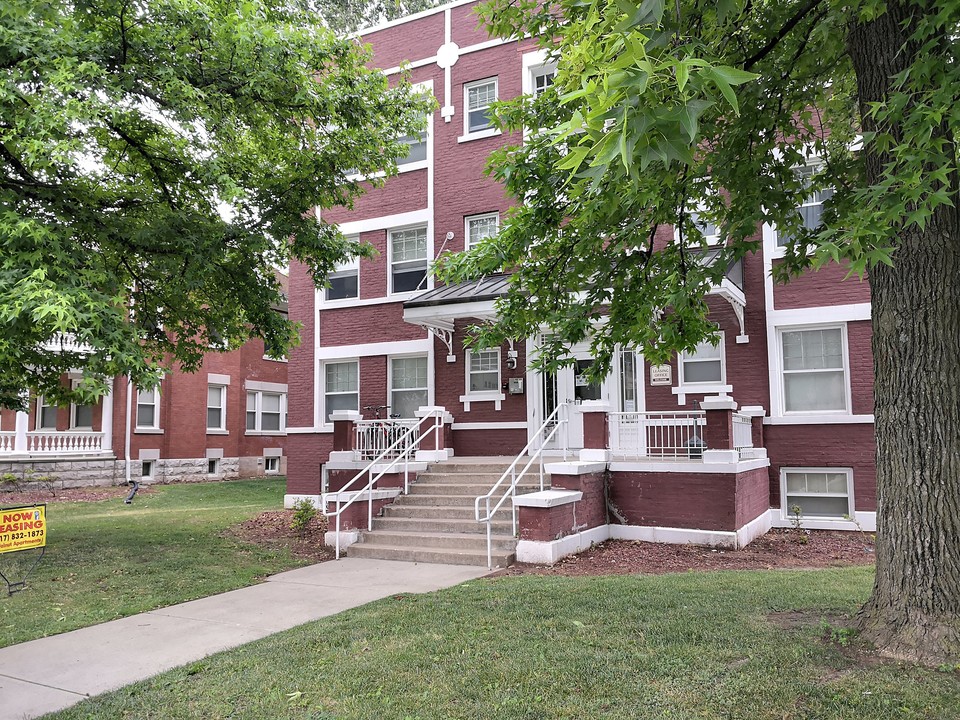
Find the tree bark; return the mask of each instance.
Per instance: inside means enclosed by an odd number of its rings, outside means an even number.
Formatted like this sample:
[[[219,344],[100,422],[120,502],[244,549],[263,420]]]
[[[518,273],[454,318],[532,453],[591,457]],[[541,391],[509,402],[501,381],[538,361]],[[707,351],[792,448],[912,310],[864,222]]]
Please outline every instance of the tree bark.
[[[960,662],[960,219],[956,208],[941,206],[923,230],[914,225],[899,233],[893,267],[880,266],[871,271],[878,503],[875,583],[871,597],[859,613],[859,625],[864,637],[886,655],[933,664]],[[864,131],[878,129],[866,112],[867,103],[885,100],[891,91],[891,77],[911,65],[919,51],[909,40],[920,4],[890,2],[886,13],[871,22],[855,22],[849,29],[847,45],[857,78]],[[872,185],[880,181],[887,158],[865,145],[867,182]],[[888,126],[881,128],[903,141],[903,127]],[[941,128],[945,141],[954,142],[947,128]]]

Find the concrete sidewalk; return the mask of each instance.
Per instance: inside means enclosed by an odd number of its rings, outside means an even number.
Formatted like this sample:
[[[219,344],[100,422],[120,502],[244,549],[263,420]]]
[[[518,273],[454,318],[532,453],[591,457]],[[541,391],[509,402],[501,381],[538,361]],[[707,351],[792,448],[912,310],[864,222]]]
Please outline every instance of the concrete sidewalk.
[[[83,629],[0,649],[0,720],[24,720],[74,705],[87,697],[115,689],[227,649],[394,594],[429,592],[487,575],[487,568],[347,558],[277,574],[265,583]]]

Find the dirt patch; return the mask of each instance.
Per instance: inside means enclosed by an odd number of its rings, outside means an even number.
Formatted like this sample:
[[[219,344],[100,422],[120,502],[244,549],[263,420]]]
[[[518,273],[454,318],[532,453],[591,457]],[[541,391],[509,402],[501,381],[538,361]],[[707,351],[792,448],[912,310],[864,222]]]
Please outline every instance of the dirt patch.
[[[706,546],[652,543],[635,541],[610,541],[599,544],[578,555],[565,558],[552,567],[519,563],[498,572],[494,576],[533,574],[571,576],[637,574],[661,574],[691,571],[810,568],[874,564],[873,544],[869,536],[854,532],[814,530],[802,533],[791,530],[773,530],[741,550],[718,549]]]
[[[0,507],[8,507],[48,503],[71,502],[95,502],[113,499],[123,500],[129,494],[130,488],[125,486],[89,487],[50,490],[6,491],[0,492]],[[153,493],[150,488],[141,485],[136,496]]]
[[[324,545],[324,535],[326,531],[326,517],[319,515],[313,519],[302,533],[291,528],[294,510],[266,511],[253,518],[228,529],[225,535],[263,546],[282,546],[289,547],[293,556],[319,562],[334,559],[334,550]]]

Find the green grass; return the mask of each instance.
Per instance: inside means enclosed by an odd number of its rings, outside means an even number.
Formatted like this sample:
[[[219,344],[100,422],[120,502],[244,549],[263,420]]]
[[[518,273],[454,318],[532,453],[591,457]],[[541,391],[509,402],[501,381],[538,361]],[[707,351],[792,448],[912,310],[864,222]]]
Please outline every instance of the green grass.
[[[262,512],[282,508],[285,480],[272,478],[247,481],[156,486],[151,493],[139,494],[131,505],[124,505],[121,498],[91,503],[48,503],[48,552],[22,592],[7,598],[5,586],[0,585],[0,647],[70,630],[249,585],[268,574],[304,564],[285,549],[268,549],[219,536],[226,528]],[[0,555],[0,570],[16,572],[14,565],[22,565],[35,551]]]
[[[960,717],[960,685],[957,674],[890,664],[862,666],[848,649],[823,639],[832,635],[820,618],[833,622],[854,612],[867,596],[873,579],[870,567],[811,571],[732,572],[590,578],[516,577],[477,581],[429,595],[393,597],[250,644],[86,702],[52,717],[65,719],[273,718],[307,720],[468,718],[506,720],[618,718],[750,720],[767,719],[947,720]],[[806,623],[793,629],[778,628],[767,616],[775,611],[803,611]]]

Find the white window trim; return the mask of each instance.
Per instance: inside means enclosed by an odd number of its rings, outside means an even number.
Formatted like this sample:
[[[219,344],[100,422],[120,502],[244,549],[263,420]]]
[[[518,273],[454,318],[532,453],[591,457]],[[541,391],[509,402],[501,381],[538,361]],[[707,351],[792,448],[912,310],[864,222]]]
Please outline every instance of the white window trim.
[[[470,244],[470,222],[494,218],[496,222],[496,230],[495,235],[499,233],[500,225],[500,215],[499,211],[489,212],[471,215],[464,217],[464,247],[468,250],[475,246]]]
[[[828,323],[794,326],[779,326],[775,328],[777,371],[777,381],[776,385],[777,403],[771,414],[772,417],[802,417],[816,418],[824,416],[852,416],[852,396],[847,328],[847,323],[843,323]],[[788,411],[785,404],[784,364],[783,355],[782,336],[784,332],[822,330],[839,328],[841,332],[842,355],[845,391],[844,396],[845,408],[840,410]],[[837,368],[824,370],[836,372]]]
[[[133,412],[134,412],[135,432],[148,433],[153,433],[162,432],[160,422],[160,387],[153,388],[154,398],[154,425],[141,425],[139,422],[139,408],[140,404],[147,405],[139,400],[141,389],[133,385],[133,391],[136,393]]]
[[[69,416],[69,426],[70,430],[84,430],[93,431],[93,409],[95,405],[84,406],[71,402]],[[91,407],[91,425],[77,425],[76,412],[79,407]],[[78,380],[71,380],[71,387],[74,391],[81,382]]]
[[[51,428],[41,426],[42,418],[42,408],[45,407],[57,409],[57,406],[50,405],[46,405],[44,396],[42,394],[37,396],[37,406],[35,422],[35,430],[41,432],[51,432],[57,430],[56,424]]]
[[[725,333],[720,330],[720,344],[721,382],[685,382],[683,368],[685,353],[677,353],[677,385],[671,388],[671,393],[677,396],[679,406],[686,405],[686,394],[730,395],[733,391],[732,385],[727,384],[726,367]]]
[[[702,248],[711,249],[723,247],[722,236],[719,232],[715,235],[704,235],[705,246],[698,241],[695,241],[691,238],[685,237],[686,241],[684,246],[688,248]],[[693,207],[688,207],[687,213],[695,213],[700,214],[706,212],[708,209],[704,203],[698,203]],[[673,234],[675,243],[679,243],[680,239],[679,229],[674,225]]]
[[[505,394],[500,391],[471,391],[470,387],[471,375],[471,355],[475,352],[486,352],[495,351],[497,355],[497,364],[498,388],[502,383],[502,359],[501,348],[486,348],[479,350],[467,349],[464,355],[465,377],[465,394],[458,398],[464,407],[464,412],[470,412],[472,403],[485,402],[495,402],[495,411],[501,411],[502,403],[505,399]]]
[[[141,459],[141,481],[151,481],[156,477],[157,463],[157,459]],[[149,465],[150,473],[144,473],[143,470],[144,465]]]
[[[228,434],[227,427],[227,385],[212,382],[208,382],[208,393],[205,407],[206,411],[206,434]],[[218,388],[220,392],[221,405],[219,406],[220,412],[220,420],[221,422],[219,427],[209,427],[209,410],[212,409],[209,403],[209,392],[211,388]]]
[[[855,517],[855,506],[853,469],[849,467],[780,467],[780,492],[781,518],[786,521],[794,520],[787,501],[786,477],[788,473],[844,473],[847,478],[847,491],[846,495],[835,493],[807,493],[802,496],[809,497],[848,497],[848,517]],[[850,523],[849,519],[841,517],[808,515],[801,515],[801,525],[807,519],[819,522],[827,522]]]
[[[387,270],[386,274],[387,290],[387,297],[392,301],[409,299],[432,288],[431,268],[432,264],[431,259],[431,227],[429,223],[417,223],[411,225],[392,227],[386,231],[387,258]],[[396,232],[424,229],[426,233],[425,253],[426,271],[426,281],[421,289],[412,291],[398,292],[393,292],[393,247],[392,234]]]
[[[785,257],[786,253],[786,246],[779,245],[779,232],[775,223],[769,223],[770,228],[772,243],[770,247],[770,255],[771,259],[781,259]],[[807,158],[806,162],[793,168],[796,171],[806,168],[812,168],[815,174],[819,172],[824,163],[823,159],[818,155],[811,154]],[[806,198],[799,204],[796,209],[813,204],[805,202]],[[816,249],[812,247],[807,250],[808,255],[813,255]]]
[[[245,436],[277,436],[286,435],[287,395],[286,391],[266,389],[255,389],[250,387],[248,382],[244,399],[244,420]],[[262,399],[264,394],[280,395],[280,430],[262,430]],[[250,393],[254,393],[256,397],[255,402],[255,429],[246,429],[246,405],[247,397]]]
[[[394,412],[392,396],[394,390],[393,385],[392,361],[396,359],[420,357],[426,358],[427,368],[427,405],[430,406],[434,404],[434,374],[432,370],[432,353],[426,352],[420,352],[418,353],[410,353],[391,355],[386,355],[387,366],[386,370],[387,378],[387,404],[391,406],[389,409],[389,414]],[[414,388],[405,388],[402,390],[411,390]]]
[[[281,456],[264,456],[264,475],[278,475],[280,472]],[[268,469],[268,463],[272,461],[276,463],[276,469],[272,470]]]
[[[424,129],[418,133],[423,135],[423,141],[425,145],[425,159],[406,163],[400,161],[397,162],[398,174],[418,170],[422,170],[428,168],[430,161],[430,149],[432,124],[429,119],[432,115],[432,113],[428,118],[427,124]],[[408,142],[408,146],[420,143]],[[411,139],[415,136],[403,136]]]
[[[479,139],[493,137],[501,134],[501,130],[493,126],[474,131],[469,130],[469,90],[475,87],[488,84],[493,81],[495,89],[495,101],[499,101],[499,80],[497,75],[468,82],[463,84],[463,92],[462,96],[463,104],[463,135],[459,136],[456,142],[461,143]]]
[[[216,457],[206,457],[207,465],[207,477],[219,477],[222,475],[222,471],[221,462],[222,458]],[[214,473],[209,471],[211,462],[214,464]]]
[[[691,388],[691,393],[696,388],[711,386],[726,386],[725,335],[723,331],[719,331],[720,340],[717,346],[720,352],[720,371],[721,377],[719,381],[706,381],[702,382],[690,381],[686,381],[684,373],[684,364],[686,361],[697,362],[713,362],[716,360],[712,358],[708,360],[696,360],[695,357],[685,352],[678,353],[678,386]]]
[[[358,256],[353,258],[349,263],[344,263],[328,275],[327,279],[334,275],[351,270],[356,270],[357,284],[357,295],[353,297],[329,299],[325,296],[329,288],[324,286],[318,294],[318,304],[328,307],[334,307],[350,305],[357,302],[361,296],[361,278],[360,257]],[[359,234],[348,236],[348,240],[359,241]]]
[[[360,390],[361,384],[360,367],[360,362],[358,357],[352,358],[339,358],[320,361],[320,382],[321,390],[319,396],[321,407],[321,421],[320,426],[323,428],[332,429],[334,424],[326,419],[328,415],[326,397],[327,397],[326,384],[326,365],[333,364],[355,363],[357,366],[357,393],[358,404],[357,411],[360,412]]]

